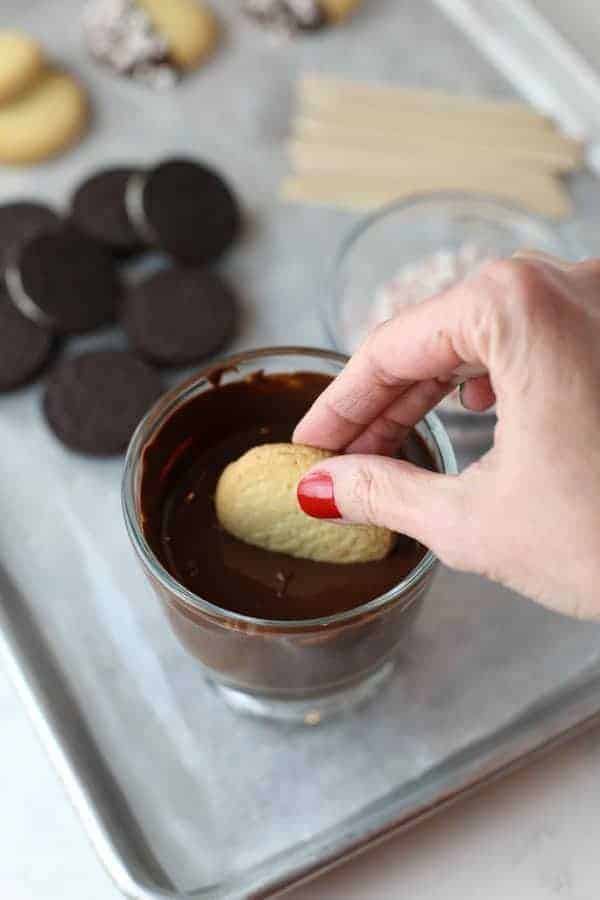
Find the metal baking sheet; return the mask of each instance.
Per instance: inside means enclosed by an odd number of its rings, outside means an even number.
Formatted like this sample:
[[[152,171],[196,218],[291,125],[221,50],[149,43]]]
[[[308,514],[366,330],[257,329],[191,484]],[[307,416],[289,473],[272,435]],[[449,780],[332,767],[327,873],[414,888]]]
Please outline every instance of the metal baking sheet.
[[[0,398],[0,618],[5,662],[101,858],[126,896],[139,900],[266,898],[431,812],[598,718],[600,711],[600,628],[560,618],[476,578],[442,572],[400,667],[376,701],[317,728],[300,728],[243,718],[227,709],[174,639],[138,571],[121,520],[119,489],[122,461],[94,461],[69,454],[50,437],[39,411],[40,387]],[[243,242],[223,266],[227,275],[243,289],[244,315],[234,348],[280,343],[324,344],[319,311],[334,250],[357,218],[344,212],[279,205],[276,188],[286,168],[283,150],[297,74],[307,69],[509,96],[513,89],[431,2],[370,2],[350,26],[291,44],[272,45],[261,33],[245,25],[226,0],[219,4],[229,28],[224,48],[212,64],[169,94],[155,94],[96,69],[83,54],[78,30],[79,2],[4,1],[1,24],[20,25],[38,34],[55,57],[80,72],[94,97],[94,129],[77,150],[48,165],[0,174],[1,200],[32,193],[63,205],[75,180],[95,166],[117,161],[153,160],[174,152],[200,155],[223,165],[240,192],[250,222]],[[594,181],[582,175],[574,184],[580,222],[597,221],[600,193]],[[118,334],[94,336],[95,343],[119,342]]]
[[[561,0],[433,0],[470,38],[475,45],[492,61],[523,96],[558,120],[562,126],[574,135],[585,139],[588,146],[588,162],[596,172],[600,171],[600,74],[596,50],[600,27],[596,0],[579,0],[575,3],[566,3]]]

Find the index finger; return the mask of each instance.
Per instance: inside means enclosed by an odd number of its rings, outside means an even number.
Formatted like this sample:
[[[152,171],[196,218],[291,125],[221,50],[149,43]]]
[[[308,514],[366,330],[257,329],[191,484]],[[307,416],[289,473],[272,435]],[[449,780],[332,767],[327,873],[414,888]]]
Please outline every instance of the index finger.
[[[417,305],[403,308],[395,317],[377,328],[352,358],[343,371],[324,391],[295,430],[293,441],[337,451],[349,446],[380,416],[394,403],[396,418],[401,417],[406,406],[404,421],[414,426],[409,389],[417,383],[434,380],[449,381],[454,375],[471,376],[486,372],[486,362],[479,351],[470,345],[466,323],[481,305],[502,290],[500,283],[482,274]]]

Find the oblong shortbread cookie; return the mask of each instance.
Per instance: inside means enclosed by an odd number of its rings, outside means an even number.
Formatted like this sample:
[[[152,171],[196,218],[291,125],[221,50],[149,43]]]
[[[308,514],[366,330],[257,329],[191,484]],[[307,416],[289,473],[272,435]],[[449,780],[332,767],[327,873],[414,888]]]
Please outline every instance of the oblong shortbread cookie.
[[[380,560],[387,556],[394,546],[396,535],[387,529],[364,525],[341,525],[311,518],[302,511],[298,503],[296,493],[298,483],[304,474],[315,465],[331,457],[332,453],[306,446],[287,444],[267,444],[253,448],[224,470],[218,483],[215,498],[217,516],[222,526],[236,538],[264,549],[314,561],[340,564],[363,563]]]
[[[47,69],[40,76],[34,85],[11,102],[0,107],[0,162],[15,164],[36,162],[57,154],[79,138],[87,122],[88,106],[85,92],[78,82],[68,74],[59,70]]]
[[[0,104],[8,102],[33,84],[40,74],[44,64],[43,52],[38,42],[21,32],[10,30],[0,30]]]
[[[320,0],[320,4],[328,20],[335,23],[341,22],[347,18],[362,4],[363,0]]]
[[[210,8],[201,0],[136,0],[139,6],[145,11],[158,33],[164,37],[174,62],[182,69],[192,69],[199,65],[213,50],[217,43],[219,30],[216,17]]]

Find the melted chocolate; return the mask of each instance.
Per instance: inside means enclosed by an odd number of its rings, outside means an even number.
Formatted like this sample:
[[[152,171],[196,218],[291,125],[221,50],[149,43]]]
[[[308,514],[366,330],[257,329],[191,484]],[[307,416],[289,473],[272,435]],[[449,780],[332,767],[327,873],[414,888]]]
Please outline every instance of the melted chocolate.
[[[220,378],[213,379],[214,386],[176,411],[144,453],[142,485],[142,517],[147,540],[166,569],[191,591],[224,609],[266,619],[296,620],[316,618],[352,609],[384,593],[406,577],[425,555],[426,549],[410,538],[400,535],[394,552],[384,561],[364,564],[339,565],[313,562],[266,551],[244,543],[226,533],[218,524],[213,499],[217,482],[224,467],[255,445],[290,441],[294,427],[331,379],[318,373],[267,375],[260,372],[247,379],[219,385]],[[414,433],[407,444],[406,458],[432,469],[433,461],[421,439]]]

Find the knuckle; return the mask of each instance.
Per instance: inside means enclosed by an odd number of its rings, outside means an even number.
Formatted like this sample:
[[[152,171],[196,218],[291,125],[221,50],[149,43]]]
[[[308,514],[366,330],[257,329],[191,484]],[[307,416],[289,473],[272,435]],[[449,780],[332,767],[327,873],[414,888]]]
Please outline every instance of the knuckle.
[[[357,506],[361,511],[361,517],[366,523],[375,525],[379,523],[381,513],[380,506],[380,494],[378,488],[377,480],[369,468],[365,465],[361,465],[356,472],[353,485],[353,498]]]
[[[527,291],[538,283],[543,276],[542,270],[535,261],[524,259],[498,259],[488,263],[481,269],[481,276],[503,291]]]
[[[597,298],[600,287],[600,258],[593,258],[578,264],[570,271],[570,277],[576,285],[580,277],[588,285],[592,292],[593,298],[592,307],[597,310]]]
[[[353,426],[359,426],[364,424],[360,421],[352,414],[355,407],[354,397],[344,395],[336,396],[327,396],[323,395],[322,403],[324,408],[330,416],[341,420],[347,424]]]
[[[406,426],[404,422],[402,422],[400,417],[396,418],[389,414],[383,414],[373,424],[372,429],[374,434],[379,438],[383,440],[392,440],[398,436]]]
[[[365,338],[361,349],[362,349],[369,358],[373,356],[377,357],[378,353],[378,349],[383,336],[388,333],[392,320],[388,319],[375,325],[369,332]]]
[[[576,268],[589,274],[597,278],[600,278],[600,257],[594,257],[584,261],[579,264]]]
[[[533,261],[522,259],[513,259],[496,261],[490,264],[483,273],[488,282],[494,287],[494,295],[500,294],[501,304],[497,305],[498,310],[530,320],[537,319],[541,311],[547,309],[547,298],[549,291],[548,281],[542,268]]]
[[[383,333],[382,329],[387,331],[389,326],[389,322],[385,322],[378,325],[367,340],[364,350],[366,359],[367,359],[371,376],[376,385],[386,389],[397,386],[399,382],[398,378],[391,369],[382,362],[381,353],[381,337]]]
[[[496,259],[488,262],[483,265],[480,270],[480,278],[499,285],[504,288],[512,277],[512,260],[502,259]]]
[[[441,326],[432,331],[425,352],[430,353],[434,356],[448,357],[452,357],[455,351],[454,336],[450,333],[446,327]]]
[[[404,498],[401,485],[394,476],[394,472],[389,460],[384,460],[380,457],[374,458],[367,462],[362,462],[355,471],[352,489],[352,497],[354,509],[359,512],[360,520],[366,524],[401,530],[398,511],[404,509]]]
[[[482,290],[470,325],[476,341],[486,356],[496,368],[496,375],[500,377],[506,367],[521,369],[526,373],[529,369],[528,359],[537,338],[542,334],[546,334],[552,322],[558,318],[557,290],[548,279],[542,267],[531,261],[523,259],[494,261],[482,270],[480,286]]]
[[[374,326],[369,335],[367,339],[368,344],[376,343],[378,338],[384,333],[388,331],[391,325],[392,319],[387,319],[380,322]]]

